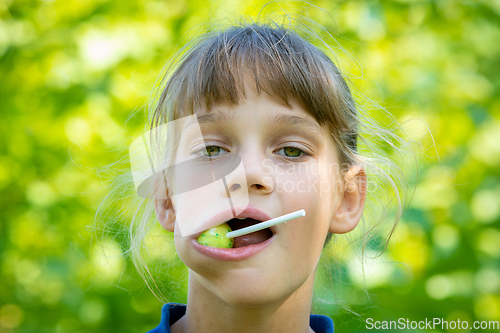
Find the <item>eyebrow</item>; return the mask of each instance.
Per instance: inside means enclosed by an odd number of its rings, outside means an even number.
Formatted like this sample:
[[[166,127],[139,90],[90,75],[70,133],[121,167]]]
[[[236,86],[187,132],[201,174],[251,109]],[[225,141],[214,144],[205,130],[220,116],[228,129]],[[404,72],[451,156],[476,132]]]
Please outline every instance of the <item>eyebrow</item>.
[[[190,121],[186,124],[185,129],[186,129],[193,125],[197,123],[200,124],[206,123],[209,124],[226,123],[230,123],[234,122],[234,114],[231,113],[230,116],[227,115],[221,112],[215,113],[216,112],[208,114],[199,116],[198,116]]]
[[[284,114],[280,114],[272,116],[268,119],[271,124],[276,124],[284,126],[287,126],[299,129],[303,129],[307,128],[315,134],[320,136],[322,135],[322,131],[319,125],[312,121],[301,117],[292,115]]]
[[[292,115],[284,114],[276,114],[278,115],[268,116],[268,121],[269,124],[293,127],[297,129],[303,129],[307,128],[315,134],[320,136],[322,135],[322,131],[319,125],[312,121],[301,117]],[[227,114],[220,112],[215,112],[209,114],[198,116],[187,124],[185,128],[187,129],[190,125],[194,124],[197,122],[200,124],[216,124],[220,123],[227,124],[234,123],[235,120],[234,113]]]

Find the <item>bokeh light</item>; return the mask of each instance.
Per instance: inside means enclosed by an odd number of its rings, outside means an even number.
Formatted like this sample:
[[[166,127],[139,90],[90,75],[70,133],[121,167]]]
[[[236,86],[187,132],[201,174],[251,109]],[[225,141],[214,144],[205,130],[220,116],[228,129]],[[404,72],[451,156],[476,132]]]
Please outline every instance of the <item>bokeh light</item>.
[[[202,1],[198,0],[85,0],[5,0],[0,7],[0,332],[141,332],[158,325],[162,302],[155,298],[129,260],[126,220],[108,220],[99,227],[106,237],[96,239],[90,226],[112,175],[133,139],[144,129],[146,104],[158,77],[168,59],[205,22],[246,14],[255,18],[267,0]],[[382,255],[385,239],[375,239],[367,244],[365,260],[360,253],[350,253],[350,242],[340,237],[325,249],[321,274],[339,276],[342,283],[335,285],[327,278],[318,279],[316,309],[333,318],[338,331],[362,331],[364,318],[389,319],[459,318],[463,320],[500,320],[500,66],[500,6],[498,1],[320,0],[311,2],[325,10],[310,9],[308,15],[338,36],[340,45],[353,54],[352,59],[344,54],[338,56],[352,83],[367,96],[383,105],[402,125],[418,151],[419,172],[409,171],[409,187],[417,185],[411,202]],[[186,302],[187,271],[176,255],[172,236],[159,227],[147,235],[143,250],[147,261],[157,266],[158,288],[172,302]],[[117,201],[115,210],[131,215],[126,202]],[[299,14],[300,1],[282,7]],[[347,305],[352,312],[341,311]]]

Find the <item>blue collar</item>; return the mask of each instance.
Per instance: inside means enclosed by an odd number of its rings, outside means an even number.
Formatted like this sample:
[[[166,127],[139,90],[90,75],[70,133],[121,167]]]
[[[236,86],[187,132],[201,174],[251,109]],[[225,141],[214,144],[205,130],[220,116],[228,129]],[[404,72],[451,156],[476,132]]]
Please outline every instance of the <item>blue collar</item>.
[[[166,303],[162,308],[162,315],[160,324],[154,329],[147,333],[171,333],[170,326],[172,325],[184,315],[186,311],[186,305],[182,304],[172,303]],[[316,333],[334,333],[334,327],[333,322],[331,318],[323,315],[318,315],[310,314],[310,326],[314,331]]]

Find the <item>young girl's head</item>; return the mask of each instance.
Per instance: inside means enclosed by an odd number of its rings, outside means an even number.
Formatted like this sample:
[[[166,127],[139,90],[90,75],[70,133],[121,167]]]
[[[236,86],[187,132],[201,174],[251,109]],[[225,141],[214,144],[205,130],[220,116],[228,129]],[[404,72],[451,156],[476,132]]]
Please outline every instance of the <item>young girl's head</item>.
[[[226,180],[229,191],[248,191],[248,207],[272,218],[301,209],[307,212],[306,217],[279,225],[261,236],[261,241],[272,238],[263,250],[245,259],[221,260],[196,250],[195,235],[175,238],[177,254],[193,273],[192,278],[214,295],[230,304],[252,306],[274,302],[288,297],[308,281],[313,282],[315,270],[323,247],[330,234],[350,232],[358,223],[363,210],[366,191],[366,174],[356,155],[357,132],[356,111],[349,89],[338,69],[325,54],[294,32],[278,26],[252,25],[234,27],[210,36],[194,47],[168,79],[155,112],[153,122],[157,125],[196,114],[203,137],[198,140],[186,130],[180,135],[175,154],[175,164],[194,156],[204,156],[209,160],[224,159],[233,154],[239,154],[244,168],[245,181],[229,175]],[[156,214],[160,223],[166,230],[174,232],[176,224],[188,223],[194,208],[202,201],[209,203],[227,195],[223,190],[196,200],[191,196],[175,201],[170,197],[156,200]],[[220,221],[211,221],[215,226],[228,219],[220,217]]]
[[[283,300],[295,293],[299,298],[310,294],[317,266],[322,250],[334,234],[348,233],[356,227],[362,216],[367,192],[367,159],[358,153],[359,126],[362,122],[349,88],[338,68],[325,53],[294,31],[276,24],[248,24],[206,34],[171,67],[162,81],[150,123],[151,129],[196,114],[203,140],[197,140],[186,130],[179,133],[170,157],[173,164],[195,157],[205,158],[209,161],[222,160],[236,154],[240,156],[245,178],[226,176],[227,189],[203,198],[206,205],[219,196],[227,198],[241,190],[248,193],[248,210],[272,218],[302,209],[306,211],[306,216],[276,226],[261,235],[263,241],[268,241],[264,249],[242,259],[222,260],[198,251],[195,238],[198,234],[175,238],[175,247],[179,257],[189,268],[191,277],[204,292],[235,306],[253,307]],[[178,223],[186,223],[197,202],[188,198],[173,200],[175,174],[165,174],[165,194],[146,203],[143,218],[135,216],[132,226],[131,248],[137,256],[137,267],[145,264],[140,255],[142,240],[151,228],[150,213],[153,208],[158,221],[165,230],[178,233]],[[165,147],[150,147],[152,151],[163,151]],[[226,219],[212,222],[214,226]]]

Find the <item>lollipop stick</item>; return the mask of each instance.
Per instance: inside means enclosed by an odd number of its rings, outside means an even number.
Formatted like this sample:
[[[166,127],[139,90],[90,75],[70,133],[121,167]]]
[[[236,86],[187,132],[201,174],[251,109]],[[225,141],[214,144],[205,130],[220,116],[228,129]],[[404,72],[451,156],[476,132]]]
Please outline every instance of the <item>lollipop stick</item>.
[[[240,236],[257,231],[273,226],[286,221],[300,217],[305,216],[306,214],[304,209],[298,211],[274,218],[270,220],[259,223],[251,226],[227,233],[225,237],[232,238]]]

